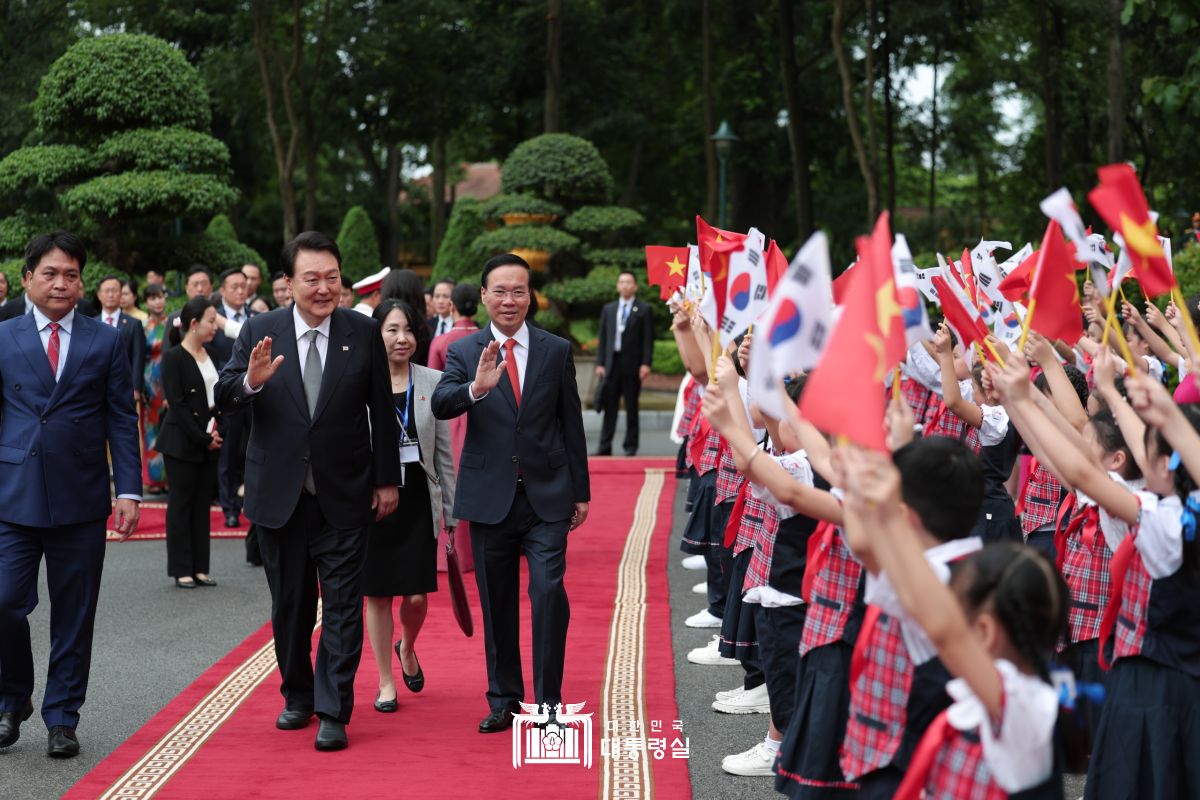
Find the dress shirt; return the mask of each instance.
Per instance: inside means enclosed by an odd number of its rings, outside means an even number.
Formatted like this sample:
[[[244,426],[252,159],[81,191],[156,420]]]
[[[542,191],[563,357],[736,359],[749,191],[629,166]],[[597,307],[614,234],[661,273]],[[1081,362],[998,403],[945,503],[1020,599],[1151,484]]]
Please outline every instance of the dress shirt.
[[[622,337],[626,326],[627,320],[626,314],[632,312],[632,299],[627,300],[622,298],[620,299],[616,315],[616,335],[613,346],[613,352],[617,353],[621,352]]]
[[[27,291],[23,296],[24,300],[25,314],[32,313],[35,307]]]
[[[326,364],[330,327],[330,317],[326,317],[318,326],[312,328],[303,320],[297,307],[293,304],[292,308],[298,355],[298,363],[302,380],[309,346],[307,334],[310,330],[317,330],[320,334],[317,338],[316,345],[321,362],[323,371]],[[256,394],[263,387],[251,388],[248,383],[248,372],[243,381],[243,388],[249,394]]]
[[[452,329],[454,324],[453,317],[449,315],[443,317],[435,315],[437,322],[436,329],[434,333],[435,336],[443,334],[448,332]]]
[[[224,325],[222,331],[227,338],[236,339],[240,333],[241,328],[247,318],[245,311],[245,305],[241,310],[237,311],[222,303],[223,311],[222,316],[227,320]],[[242,318],[239,320],[234,318],[240,314]]]
[[[521,388],[524,388],[526,367],[528,361],[530,336],[527,324],[523,323],[519,330],[511,337],[501,332],[493,323],[490,327],[494,339],[499,342],[502,357],[506,357],[507,351],[505,345],[508,339],[512,338],[517,342],[513,350],[513,356],[516,361]],[[487,396],[488,393],[476,398],[468,385],[468,393],[473,403],[477,402]]]
[[[110,312],[101,308],[101,319],[103,323],[111,327],[119,328],[120,315],[121,313],[119,308]]]
[[[245,307],[236,310],[224,303],[222,303],[223,311],[222,316],[229,320],[241,323],[245,318]]]

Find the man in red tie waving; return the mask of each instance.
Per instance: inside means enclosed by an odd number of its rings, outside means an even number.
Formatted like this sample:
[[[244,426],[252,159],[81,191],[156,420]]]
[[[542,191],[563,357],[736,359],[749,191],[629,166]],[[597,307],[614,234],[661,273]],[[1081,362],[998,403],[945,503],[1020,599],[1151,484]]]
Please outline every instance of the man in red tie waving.
[[[566,340],[525,323],[531,299],[529,265],[517,255],[505,254],[491,258],[483,268],[481,296],[492,321],[488,327],[449,346],[446,368],[430,404],[439,420],[468,414],[467,431],[459,466],[454,517],[471,521],[472,545],[484,624],[490,712],[478,726],[481,733],[496,733],[508,729],[524,697],[519,644],[519,557],[524,550],[530,567],[536,703],[553,707],[560,702],[569,608],[564,582],[567,534],[587,518],[590,496],[586,444],[571,348]]]

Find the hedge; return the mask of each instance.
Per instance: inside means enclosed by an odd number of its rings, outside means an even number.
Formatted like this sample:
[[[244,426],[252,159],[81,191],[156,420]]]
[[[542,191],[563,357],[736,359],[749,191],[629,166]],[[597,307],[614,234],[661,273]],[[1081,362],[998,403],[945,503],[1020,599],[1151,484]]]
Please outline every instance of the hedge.
[[[337,239],[337,243],[341,257],[341,271],[353,282],[381,270],[379,241],[373,224],[363,206],[353,206],[347,212],[343,220]]]
[[[85,149],[74,145],[40,145],[22,148],[11,153],[0,161],[0,191],[11,193],[30,185],[53,186],[67,180],[86,174],[94,168],[95,156]]]
[[[684,365],[675,340],[673,338],[664,340],[654,340],[653,347],[652,368],[653,372],[665,375],[682,375],[685,371]]]
[[[178,173],[161,171],[137,171],[98,176],[67,190],[60,195],[60,202],[68,213],[88,216],[97,219],[113,219],[129,215],[170,215],[206,217],[230,206],[238,199],[238,191],[219,178],[206,174]]]
[[[610,190],[612,180],[607,166],[596,147],[589,141],[569,134],[553,133],[538,136],[523,142],[515,148],[504,163],[501,178],[502,191],[507,194],[528,193],[570,206],[605,200]]]
[[[570,232],[581,235],[591,234],[596,235],[638,228],[645,222],[645,218],[635,210],[619,206],[585,206],[574,212],[564,220],[563,227]]]

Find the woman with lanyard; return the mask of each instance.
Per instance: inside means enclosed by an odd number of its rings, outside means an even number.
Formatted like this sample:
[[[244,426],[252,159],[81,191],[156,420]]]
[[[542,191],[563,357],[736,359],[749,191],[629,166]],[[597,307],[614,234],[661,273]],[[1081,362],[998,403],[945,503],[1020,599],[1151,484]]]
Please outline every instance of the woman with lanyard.
[[[368,528],[367,561],[363,574],[367,631],[380,674],[379,691],[373,708],[388,714],[398,710],[397,693],[391,662],[393,649],[399,659],[404,683],[411,692],[420,692],[425,681],[414,647],[427,612],[427,594],[437,590],[436,544],[443,524],[452,534],[455,477],[448,422],[434,419],[429,402],[442,373],[412,363],[413,354],[419,351],[428,330],[410,304],[393,299],[382,302],[373,315],[379,324],[388,358],[394,404],[400,427],[401,484],[399,505],[392,514]],[[402,597],[399,615],[402,636],[393,644],[393,600]]]

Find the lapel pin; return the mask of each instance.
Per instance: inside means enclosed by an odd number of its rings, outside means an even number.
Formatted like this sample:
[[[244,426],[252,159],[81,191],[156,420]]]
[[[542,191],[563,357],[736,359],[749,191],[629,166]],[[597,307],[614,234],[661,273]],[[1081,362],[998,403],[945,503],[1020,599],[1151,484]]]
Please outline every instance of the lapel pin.
[[[346,345],[343,345],[342,350],[345,351],[349,351],[350,349],[350,347]]]

